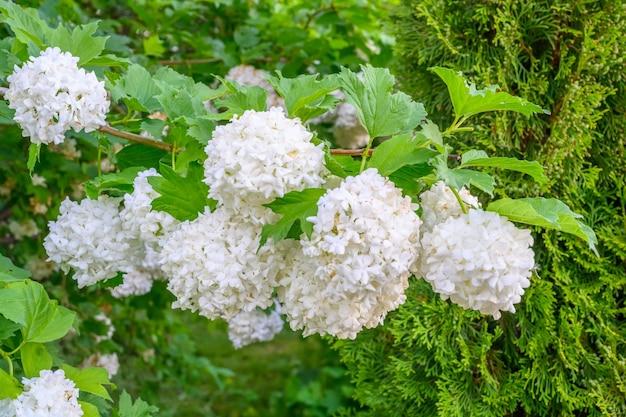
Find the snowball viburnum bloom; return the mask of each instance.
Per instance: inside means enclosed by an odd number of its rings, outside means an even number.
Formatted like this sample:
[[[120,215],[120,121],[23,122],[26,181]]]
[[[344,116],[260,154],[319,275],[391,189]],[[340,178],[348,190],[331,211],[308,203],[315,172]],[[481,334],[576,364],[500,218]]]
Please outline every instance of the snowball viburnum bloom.
[[[215,199],[229,209],[240,212],[266,204],[291,191],[320,186],[325,179],[324,154],[321,144],[317,146],[311,143],[312,133],[307,130],[298,119],[288,119],[280,108],[273,108],[266,112],[247,111],[241,116],[232,120],[229,124],[217,127],[205,150],[208,156],[204,164],[205,172],[205,182],[210,188],[210,197]]]
[[[265,245],[257,252],[259,246],[261,226],[254,224],[222,207],[213,212],[207,211],[194,220],[182,223],[180,227],[165,239],[162,252],[162,269],[168,278],[168,289],[177,297],[172,307],[196,311],[211,319],[221,317],[228,320],[239,312],[269,307],[272,303],[272,294],[279,265],[274,247],[270,244]]]
[[[425,233],[421,242],[423,249],[421,260],[416,266],[424,277],[441,296],[465,308],[477,310],[484,314],[489,314],[498,319],[503,311],[515,312],[514,304],[519,303],[525,290],[530,284],[530,277],[534,266],[533,239],[529,231],[515,227],[511,222],[495,213],[471,209],[468,214],[450,218],[444,222],[434,226],[433,230]]]
[[[256,310],[248,312],[242,312],[232,317],[228,322],[228,336],[234,347],[238,349],[247,345],[254,343],[272,340],[276,334],[280,333],[283,327],[283,322],[277,309],[268,314],[261,311]]]
[[[422,209],[423,231],[430,231],[435,225],[444,221],[451,217],[460,217],[463,213],[461,206],[450,188],[444,182],[439,181],[428,190],[424,192],[420,195],[420,205]],[[464,203],[469,206],[475,208],[481,207],[476,196],[472,196],[467,189],[463,188],[459,190],[459,194]]]
[[[419,248],[419,231],[421,222],[410,199],[402,196],[401,191],[374,169],[369,169],[355,177],[348,177],[339,187],[329,191],[319,199],[317,214],[309,219],[314,225],[311,239],[301,238],[302,251],[294,248],[291,260],[281,274],[279,295],[292,329],[303,328],[305,336],[314,333],[329,334],[342,338],[354,338],[361,329],[375,327],[383,321],[387,313],[403,303],[410,273],[409,268],[417,259]]]
[[[79,417],[83,415],[83,411],[78,402],[79,391],[75,386],[74,382],[66,378],[63,370],[42,370],[38,377],[30,378],[23,378],[24,391],[14,400],[15,412],[15,417]]]
[[[283,98],[278,95],[268,80],[268,75],[266,71],[254,67],[250,65],[239,65],[231,68],[225,77],[228,81],[233,81],[241,85],[248,86],[254,86],[262,88],[267,92],[267,107],[285,107]]]
[[[64,140],[65,132],[69,130],[91,132],[104,125],[106,116],[110,105],[103,82],[98,81],[94,73],[78,67],[78,58],[55,47],[46,49],[37,57],[33,57],[21,67],[16,67],[14,71],[7,79],[9,86],[5,96],[9,103],[9,107],[15,110],[14,120],[20,125],[24,136],[30,137],[31,142],[37,144],[61,144]]]
[[[109,378],[114,377],[118,373],[120,365],[119,364],[119,359],[117,353],[107,354],[95,353],[87,358],[82,365],[84,367],[99,367],[103,368],[107,371]]]
[[[123,280],[121,284],[110,289],[111,295],[116,298],[123,298],[131,296],[137,296],[147,294],[152,288],[153,283],[155,279],[154,272],[136,268],[134,268],[123,274]]]
[[[49,223],[49,233],[43,243],[50,260],[58,264],[66,272],[72,267],[75,271],[74,277],[80,288],[114,276],[117,272],[129,268],[129,253],[136,250],[135,243],[129,233],[124,230],[119,214],[119,207],[120,199],[102,196],[97,200],[84,199],[79,203],[73,202],[66,198],[60,206],[60,215],[56,220]]]

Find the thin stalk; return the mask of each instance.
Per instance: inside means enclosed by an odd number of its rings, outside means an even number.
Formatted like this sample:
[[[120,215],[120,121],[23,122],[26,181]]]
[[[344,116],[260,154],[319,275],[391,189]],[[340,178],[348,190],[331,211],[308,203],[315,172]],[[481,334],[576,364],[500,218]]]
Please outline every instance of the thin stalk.
[[[3,351],[4,350],[0,350],[0,353],[3,357],[7,363],[8,368],[10,377],[11,375],[12,377],[14,373],[13,364],[9,354],[8,353]]]
[[[173,147],[167,143],[158,141],[144,136],[131,133],[119,130],[114,128],[110,126],[104,126],[99,129],[101,133],[104,133],[127,140],[131,142],[137,143],[171,152]]]
[[[362,159],[360,167],[360,173],[364,171],[366,164],[367,159],[370,154],[371,148],[374,138],[370,138],[367,145],[365,149],[361,155]]]
[[[468,210],[466,205],[464,201],[462,199],[459,193],[456,189],[455,187],[449,187],[453,193],[459,204],[463,213],[466,214],[468,214]]]
[[[102,148],[98,143],[97,158],[97,172],[98,176],[101,176],[102,172],[101,164]]]

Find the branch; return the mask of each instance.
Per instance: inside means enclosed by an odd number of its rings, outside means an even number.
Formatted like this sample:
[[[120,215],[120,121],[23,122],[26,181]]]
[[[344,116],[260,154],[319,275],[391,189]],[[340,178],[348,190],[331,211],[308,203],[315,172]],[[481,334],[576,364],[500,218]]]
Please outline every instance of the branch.
[[[339,155],[358,156],[362,156],[365,151],[365,149],[330,149],[330,153],[333,155]],[[368,155],[369,157],[373,153],[374,149],[369,149]]]
[[[104,126],[99,129],[100,132],[108,134],[117,137],[125,139],[131,142],[137,143],[153,147],[164,150],[170,152],[172,151],[172,147],[170,144],[158,141],[144,136],[131,133],[119,130],[109,126]]]

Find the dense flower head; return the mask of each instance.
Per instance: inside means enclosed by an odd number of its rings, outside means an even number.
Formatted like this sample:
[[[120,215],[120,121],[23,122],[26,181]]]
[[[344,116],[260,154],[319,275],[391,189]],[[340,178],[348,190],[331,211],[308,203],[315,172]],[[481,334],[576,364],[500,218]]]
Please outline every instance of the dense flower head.
[[[103,368],[107,371],[109,378],[115,377],[119,371],[119,367],[120,367],[118,355],[115,353],[108,354],[96,353],[87,358],[82,365],[84,367],[99,367]]]
[[[312,133],[307,130],[298,119],[288,119],[280,108],[273,108],[266,112],[247,111],[226,125],[217,127],[205,150],[208,156],[205,162],[205,182],[210,188],[210,196],[228,208],[237,211],[244,211],[272,201],[291,191],[321,186],[325,172],[322,145],[316,146],[311,143]]]
[[[451,217],[460,217],[463,213],[461,206],[452,191],[443,181],[439,181],[428,190],[424,192],[420,195],[420,205],[422,209],[423,231],[430,231],[435,225],[444,221]],[[476,209],[480,207],[478,200],[475,196],[471,195],[467,189],[463,188],[459,190],[459,195],[465,204]]]
[[[309,219],[314,225],[310,240],[305,237],[301,239],[302,250],[294,248],[287,266],[281,274],[279,294],[292,329],[304,328],[304,335],[315,333],[330,334],[342,338],[354,338],[363,327],[370,328],[380,324],[388,312],[398,307],[405,299],[404,292],[408,285],[409,269],[418,257],[420,220],[410,199],[402,196],[399,189],[373,169],[369,169],[355,177],[349,177],[337,188],[330,190],[318,200],[318,213]]]
[[[122,298],[147,294],[151,290],[155,277],[155,271],[136,268],[133,268],[123,274],[123,280],[121,284],[114,287],[110,290],[112,296],[116,298]]]
[[[12,399],[8,398],[6,399],[0,399],[0,417],[16,417],[15,412],[15,407],[14,402]]]
[[[283,322],[280,316],[279,310],[275,309],[268,314],[258,310],[243,312],[237,314],[228,320],[228,336],[234,347],[238,349],[247,345],[254,343],[272,340],[276,334],[280,333],[283,327]]]
[[[59,218],[49,223],[49,233],[43,243],[50,260],[58,264],[66,272],[72,267],[75,272],[74,277],[80,288],[114,276],[118,271],[122,271],[130,267],[129,262],[133,257],[129,255],[135,250],[135,243],[129,233],[124,230],[119,214],[119,207],[120,199],[102,196],[98,200],[85,199],[78,203],[73,202],[66,198],[61,204]]]
[[[254,86],[263,88],[267,93],[267,107],[285,107],[283,98],[278,95],[268,80],[268,75],[266,71],[254,67],[250,65],[238,65],[230,69],[225,77],[228,81],[233,81],[241,85],[248,86]]]
[[[133,192],[124,195],[124,207],[120,213],[124,229],[146,243],[157,243],[160,236],[168,233],[175,229],[179,222],[172,216],[168,213],[152,209],[152,201],[161,195],[153,189],[148,181],[149,177],[160,176],[154,168],[151,168],[138,173],[133,182]]]
[[[55,47],[46,49],[37,57],[33,57],[21,67],[16,66],[14,71],[7,79],[9,86],[5,96],[9,103],[9,107],[15,110],[14,120],[21,126],[24,136],[29,136],[32,143],[59,144],[64,141],[65,132],[69,130],[90,132],[104,125],[110,103],[103,82],[98,81],[94,73],[78,67],[78,58]]]
[[[25,389],[14,401],[16,417],[79,417],[83,415],[83,411],[78,402],[79,391],[75,386],[74,382],[66,378],[63,370],[42,370],[38,377],[21,379]]]
[[[242,311],[250,312],[257,308],[265,308],[271,305],[273,289],[279,264],[274,246],[270,244],[265,245],[258,251],[261,227],[222,207],[213,212],[207,211],[194,220],[182,223],[180,227],[165,239],[162,252],[162,268],[168,279],[168,288],[176,297],[173,307],[196,311],[209,318],[221,317],[227,319]]]
[[[420,262],[415,267],[441,296],[465,308],[477,310],[484,314],[490,314],[496,319],[500,317],[502,311],[515,312],[514,304],[519,303],[524,291],[530,284],[529,280],[534,266],[533,240],[529,230],[516,228],[511,222],[495,213],[472,209],[468,214],[450,218],[444,222],[434,226],[433,230],[425,233],[421,242],[423,249]]]

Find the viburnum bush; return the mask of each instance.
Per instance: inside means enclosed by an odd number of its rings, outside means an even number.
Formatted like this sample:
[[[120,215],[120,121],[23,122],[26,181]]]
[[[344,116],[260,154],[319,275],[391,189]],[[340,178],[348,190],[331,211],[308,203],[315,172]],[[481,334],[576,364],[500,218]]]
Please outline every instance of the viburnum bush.
[[[430,121],[423,105],[394,89],[395,80],[388,70],[363,64],[357,72],[344,67],[336,74],[306,74],[293,77],[238,66],[209,85],[167,67],[151,71],[138,63],[104,52],[105,41],[93,23],[70,30],[61,25],[53,29],[15,5],[0,3],[7,24],[16,35],[12,48],[3,50],[14,66],[3,88],[2,117],[16,123],[29,143],[27,165],[34,179],[42,146],[64,145],[68,135],[95,132],[103,147],[120,138],[124,144],[115,154],[120,171],[99,174],[83,184],[87,197],[79,201],[66,198],[43,243],[48,258],[75,280],[79,290],[102,284],[115,298],[147,294],[155,281],[162,280],[175,298],[171,307],[193,311],[210,319],[224,319],[229,325],[229,336],[236,347],[270,339],[283,328],[282,316],[293,330],[353,340],[361,330],[382,325],[387,314],[404,303],[410,280],[424,279],[445,300],[499,319],[502,312],[513,312],[536,277],[531,227],[549,228],[580,237],[594,250],[595,233],[561,201],[549,198],[491,199],[496,180],[486,170],[499,169],[519,172],[542,184],[547,179],[539,163],[489,155],[479,148],[457,154],[448,142],[455,134],[472,131],[471,118],[484,112],[511,111],[530,117],[543,117],[543,108],[491,86],[479,88],[455,71],[440,66],[429,69],[444,81],[454,109],[454,122],[443,128]],[[95,351],[88,361],[108,369],[81,370],[53,362],[45,344],[63,337],[72,328],[73,314],[49,299],[41,285],[26,279],[25,273],[3,260],[6,272],[0,275],[0,341],[7,366],[0,396],[10,416],[98,415],[101,403],[79,400],[81,392],[111,400],[104,387],[118,360]],[[23,380],[17,380],[13,362],[19,353]],[[125,395],[118,415],[125,417],[129,399]],[[334,122],[335,139],[322,125]],[[108,327],[106,315],[93,318]],[[351,117],[351,130],[341,129]]]

